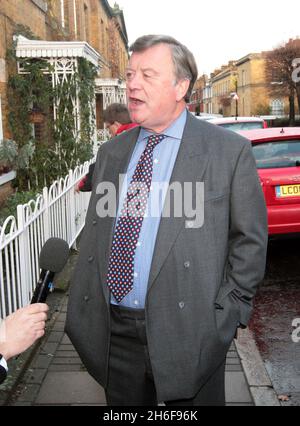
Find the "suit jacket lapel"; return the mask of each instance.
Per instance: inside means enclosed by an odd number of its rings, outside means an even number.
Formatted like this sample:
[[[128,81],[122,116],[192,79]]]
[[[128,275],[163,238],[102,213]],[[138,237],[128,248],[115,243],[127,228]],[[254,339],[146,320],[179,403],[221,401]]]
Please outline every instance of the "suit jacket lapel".
[[[189,114],[188,117],[180,148],[170,181],[170,185],[175,182],[179,183],[183,186],[185,182],[190,182],[194,183],[203,181],[203,177],[207,166],[209,157],[208,150],[204,137],[199,127],[200,122]],[[173,217],[172,208],[170,217],[162,217],[161,220],[156,242],[150,273],[148,284],[148,293],[151,288],[172,247],[176,240],[178,235],[182,228],[189,219],[183,216],[179,218]]]

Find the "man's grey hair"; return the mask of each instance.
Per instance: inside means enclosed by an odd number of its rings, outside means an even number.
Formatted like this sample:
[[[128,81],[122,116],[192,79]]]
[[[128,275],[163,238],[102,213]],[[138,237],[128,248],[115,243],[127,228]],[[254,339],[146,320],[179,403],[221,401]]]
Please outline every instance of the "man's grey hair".
[[[130,52],[142,52],[149,48],[159,44],[166,44],[170,46],[175,70],[175,76],[177,81],[184,79],[190,80],[190,85],[185,97],[185,101],[189,102],[192,92],[193,88],[198,76],[198,72],[196,63],[195,59],[193,55],[188,48],[179,42],[175,39],[169,36],[161,35],[148,35],[138,38],[130,47]]]

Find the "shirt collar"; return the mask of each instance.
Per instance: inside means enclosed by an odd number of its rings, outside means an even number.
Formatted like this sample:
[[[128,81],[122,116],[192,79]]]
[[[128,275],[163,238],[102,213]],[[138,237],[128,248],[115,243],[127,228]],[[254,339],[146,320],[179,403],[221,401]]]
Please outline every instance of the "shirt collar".
[[[168,137],[180,140],[182,139],[183,132],[185,127],[187,116],[187,112],[186,107],[183,112],[180,115],[180,116],[162,133]],[[139,142],[147,138],[153,134],[153,133],[146,129],[142,128],[141,129],[138,139],[138,143]]]

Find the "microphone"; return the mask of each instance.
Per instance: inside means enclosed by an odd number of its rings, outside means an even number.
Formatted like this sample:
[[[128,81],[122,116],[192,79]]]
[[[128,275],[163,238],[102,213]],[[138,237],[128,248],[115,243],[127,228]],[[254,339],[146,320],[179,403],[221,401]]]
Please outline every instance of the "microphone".
[[[65,240],[58,238],[49,238],[42,248],[39,258],[39,266],[42,271],[41,271],[39,279],[30,304],[39,303],[43,303],[45,302],[51,287],[51,286],[55,273],[62,271],[68,259],[69,253],[69,248],[68,244]]]

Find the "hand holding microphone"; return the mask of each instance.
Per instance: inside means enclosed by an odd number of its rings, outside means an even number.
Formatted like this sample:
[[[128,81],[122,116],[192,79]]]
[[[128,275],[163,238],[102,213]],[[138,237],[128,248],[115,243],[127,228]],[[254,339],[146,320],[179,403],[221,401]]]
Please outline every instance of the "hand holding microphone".
[[[0,384],[5,380],[7,367],[6,361],[12,357],[21,353],[31,346],[36,340],[44,335],[47,316],[48,306],[44,303],[48,295],[55,273],[60,272],[64,267],[68,259],[69,253],[69,246],[65,240],[58,238],[50,238],[45,244],[42,249],[39,258],[39,264],[41,271],[40,277],[33,295],[30,305],[19,309],[10,315],[2,322],[0,320]]]
[[[34,304],[19,309],[10,315],[3,321],[0,324],[0,353],[7,362],[11,358],[23,352],[33,344],[38,339],[44,335],[45,325],[47,318],[48,305],[44,304]]]

